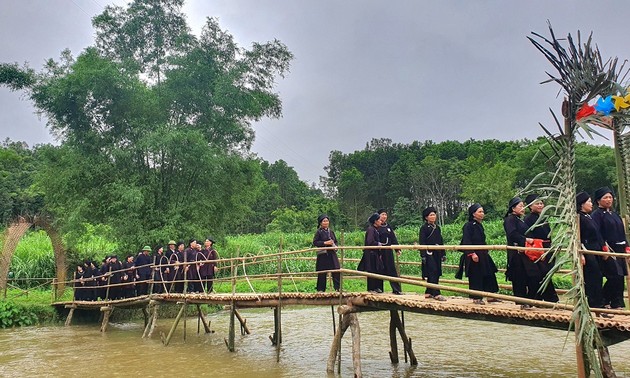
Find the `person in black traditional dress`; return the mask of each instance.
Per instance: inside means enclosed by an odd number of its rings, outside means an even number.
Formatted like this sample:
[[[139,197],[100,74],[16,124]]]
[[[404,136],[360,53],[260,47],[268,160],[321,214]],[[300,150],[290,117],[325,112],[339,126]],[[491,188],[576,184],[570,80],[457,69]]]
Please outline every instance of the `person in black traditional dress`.
[[[612,190],[607,187],[603,187],[596,190],[594,194],[594,198],[599,207],[592,213],[592,218],[597,225],[601,236],[607,249],[613,249],[609,252],[625,253],[630,252],[630,247],[626,238],[624,226],[622,219],[613,209],[614,197]],[[606,278],[606,282],[603,287],[603,298],[604,306],[607,307],[620,309],[625,307],[623,292],[624,292],[624,276],[628,275],[626,259],[613,257],[610,257],[603,261],[603,273]]]
[[[392,226],[387,223],[388,217],[388,212],[384,209],[380,209],[376,212],[380,215],[381,225],[378,229],[379,236],[379,240],[382,246],[398,245],[398,241]],[[381,254],[384,267],[384,275],[395,277],[399,277],[394,256],[394,250],[390,249],[382,249]],[[400,282],[389,281],[393,294],[399,295],[402,294]],[[396,250],[397,255],[400,255],[400,250]]]
[[[123,269],[123,265],[118,259],[117,255],[112,255],[110,258],[109,265],[108,269],[111,274],[108,282],[110,286],[105,289],[109,291],[108,299],[123,299],[123,289],[121,285],[118,285],[122,282],[122,278],[124,274]]]
[[[439,225],[436,224],[437,216],[437,210],[433,207],[428,207],[421,212],[425,222],[421,227],[419,233],[419,245],[443,245],[444,243]],[[421,250],[422,272],[422,277],[426,279],[428,283],[439,284],[439,278],[442,274],[442,263],[445,259],[445,251],[441,249],[437,250],[427,249]],[[425,298],[433,298],[440,301],[444,301],[447,299],[441,293],[439,289],[435,289],[427,288],[425,292]]]
[[[460,270],[455,277],[462,278],[462,271],[465,271],[467,277],[469,282],[469,289],[494,293],[498,292],[499,289],[495,274],[498,270],[488,251],[489,250],[465,250],[460,262]],[[467,208],[469,216],[468,221],[463,227],[462,245],[486,245],[486,239],[484,229],[482,224],[485,214],[483,208],[480,204],[476,203]],[[482,305],[486,304],[481,296],[470,295],[473,303]],[[489,298],[487,302],[496,302],[496,299]]]
[[[164,255],[164,248],[161,246],[157,246],[155,250],[153,257],[153,282],[152,293],[161,294],[165,292],[164,285],[167,276],[166,273],[167,266],[169,262],[168,258]]]
[[[358,266],[357,270],[377,274],[384,274],[385,269],[383,263],[381,251],[380,249],[370,249],[368,248],[363,250],[363,256]],[[367,247],[381,245],[378,229],[381,225],[380,215],[377,213],[373,213],[368,220],[369,225],[366,231],[364,245]],[[383,281],[379,279],[367,277],[367,291],[378,293],[383,293]]]
[[[192,262],[196,262],[198,250],[197,249],[197,240],[193,238],[189,240],[189,246],[184,252],[186,259],[187,264],[184,270],[186,275],[187,281],[187,292],[197,292],[201,291],[199,280],[199,273],[197,264],[189,264]]]
[[[108,256],[103,259],[102,264],[99,270],[99,275],[97,276],[98,296],[102,300],[109,299],[107,289],[105,287],[110,279],[107,273],[109,272],[110,266],[111,256]]]
[[[172,271],[171,276],[172,278],[169,292],[170,291],[177,293],[182,293],[184,286],[184,269],[183,265],[178,265],[179,263],[183,263],[184,261],[185,245],[183,241],[179,241],[177,245],[177,251],[171,256],[170,261]]]
[[[593,209],[593,205],[589,194],[585,192],[581,192],[576,195],[576,206],[579,214],[580,238],[581,243],[586,250],[602,251],[605,246],[597,225],[590,215]],[[581,262],[583,266],[584,281],[584,285],[589,307],[596,308],[604,308],[602,282],[603,284],[602,264],[604,260],[602,256],[590,254],[582,254],[581,258]],[[609,314],[599,314],[603,317],[609,317]]]
[[[121,286],[124,298],[130,298],[136,296],[136,291],[135,282],[137,278],[137,274],[133,256],[132,255],[128,255],[125,262],[122,267],[124,271],[121,278],[121,283],[127,283]]]
[[[526,197],[525,202],[528,206],[530,213],[523,219],[528,228],[527,237],[542,240],[542,248],[550,248],[551,244],[551,228],[547,222],[536,224],[545,205],[537,194],[531,194]],[[551,279],[542,293],[537,290],[535,299],[558,303],[559,299],[552,280]],[[550,253],[543,257],[533,262],[539,267],[543,280],[549,271],[553,263]]]
[[[84,296],[84,300],[91,301],[96,300],[95,288],[96,284],[96,280],[95,276],[97,273],[96,267],[94,265],[89,259],[86,259],[83,264],[84,272],[84,276],[86,289],[85,290],[86,292]]]
[[[507,254],[507,261],[506,278],[512,282],[513,295],[522,298],[536,299],[540,283],[544,276],[540,267],[535,264],[524,252],[524,250],[514,250],[508,249]],[[523,201],[518,197],[514,197],[509,201],[508,208],[504,221],[504,229],[506,236],[508,246],[512,246],[525,247],[527,243],[533,244],[533,238],[526,237],[528,227],[521,218],[524,214],[525,208]],[[523,304],[521,308],[526,309],[530,309],[531,305]]]
[[[137,295],[148,295],[149,282],[148,282],[151,278],[151,269],[152,259],[149,253],[152,251],[149,245],[143,247],[142,251],[138,254],[135,260],[136,271],[136,275],[138,282],[136,285]]]
[[[335,233],[329,228],[330,222],[329,217],[323,213],[322,215],[318,216],[318,228],[314,236],[312,244],[316,247],[337,247],[337,241]],[[321,271],[339,269],[340,266],[336,250],[331,249],[317,251],[316,266],[316,271],[321,272]],[[316,290],[319,292],[325,292],[326,290],[327,273],[318,273],[317,278]],[[333,287],[338,292],[340,288],[340,272],[332,272]]]
[[[213,293],[213,283],[215,275],[218,272],[217,261],[219,257],[218,253],[214,247],[215,242],[211,236],[205,237],[203,255],[206,261],[203,265],[200,270],[205,289],[207,293]]]
[[[84,267],[83,269],[83,264],[79,263],[76,268],[74,275],[74,300],[80,301],[85,300],[86,291],[85,272]]]

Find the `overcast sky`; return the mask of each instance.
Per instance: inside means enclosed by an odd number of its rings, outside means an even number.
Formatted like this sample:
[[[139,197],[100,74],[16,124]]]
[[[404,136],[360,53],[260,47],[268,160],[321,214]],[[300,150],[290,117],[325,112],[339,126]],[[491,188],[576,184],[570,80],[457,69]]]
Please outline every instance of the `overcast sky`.
[[[604,58],[614,56],[623,60],[630,57],[628,38],[629,7],[622,1],[563,1],[541,0],[519,1],[335,0],[188,0],[184,9],[193,32],[198,34],[207,17],[217,17],[222,28],[229,31],[243,48],[277,38],[286,44],[295,57],[287,77],[278,81],[277,89],[283,102],[283,118],[267,119],[255,124],[256,140],[252,150],[270,163],[283,158],[305,181],[318,183],[331,150],[350,152],[361,149],[373,138],[389,138],[396,142],[489,139],[509,140],[538,137],[542,133],[538,123],[553,124],[548,108],[558,109],[561,99],[556,98],[558,87],[552,84],[540,85],[551,66],[526,38],[532,30],[548,36],[547,20],[551,21],[556,35],[561,36],[580,30],[584,36],[592,31]],[[70,48],[75,56],[93,42],[92,16],[102,13],[106,0],[0,0],[0,62],[27,62],[38,71],[47,58],[57,58],[64,48]],[[30,145],[55,142],[44,121],[36,116],[32,107],[22,96],[3,87],[0,91],[0,138],[26,141]]]

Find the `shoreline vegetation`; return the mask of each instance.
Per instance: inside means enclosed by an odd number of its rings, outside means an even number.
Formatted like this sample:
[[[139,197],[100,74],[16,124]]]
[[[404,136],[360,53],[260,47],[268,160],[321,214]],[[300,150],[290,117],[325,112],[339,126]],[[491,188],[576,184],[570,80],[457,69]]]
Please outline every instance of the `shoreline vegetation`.
[[[34,230],[28,232],[21,240],[12,259],[9,280],[10,285],[5,299],[0,299],[0,328],[41,324],[57,324],[60,319],[51,304],[52,299],[51,286],[44,281],[27,280],[35,278],[51,278],[55,276],[55,267],[51,241],[43,230]],[[217,244],[217,249],[221,258],[238,256],[270,254],[280,250],[285,251],[298,250],[311,247],[313,233],[291,233],[269,232],[264,234],[253,234],[229,236]],[[117,246],[95,232],[83,238],[82,242],[69,251],[70,268],[77,262],[89,257],[98,261],[106,255],[116,251]],[[401,275],[420,277],[421,271],[419,251],[405,249],[399,258]],[[501,219],[484,222],[488,244],[505,245],[505,238]],[[315,276],[304,279],[285,279],[282,290],[304,292],[315,291]],[[311,259],[302,259],[288,260],[283,269],[292,272],[315,271],[315,253]],[[442,226],[442,232],[447,246],[460,244],[462,224],[453,223]],[[341,230],[336,231],[342,246],[363,246],[364,231],[345,232]],[[405,226],[395,229],[401,244],[411,245],[418,242],[418,227]],[[359,249],[345,251],[346,267],[354,269],[363,252]],[[253,280],[252,284],[256,292],[277,292],[277,284]],[[344,291],[365,291],[364,280],[344,280]],[[118,312],[116,321],[122,321],[141,318],[140,310]],[[502,251],[490,251],[499,268],[506,268],[506,253]],[[447,251],[445,264],[455,266],[459,263],[460,251]],[[571,287],[570,278],[556,275],[553,280],[557,288],[564,289]],[[218,292],[231,292],[231,285],[226,282],[217,282],[214,290]],[[425,289],[415,286],[403,285],[403,292],[423,294]],[[265,271],[266,266],[253,266],[248,269],[248,274],[269,273]],[[446,267],[442,279],[454,279],[456,268]],[[239,282],[236,290],[240,292],[248,292],[252,290],[246,282]],[[72,300],[72,291],[69,287],[62,299]],[[500,283],[505,283],[505,276],[500,272],[497,277]],[[176,316],[165,309],[162,317]],[[208,312],[220,311],[221,307],[204,309]],[[272,269],[277,269],[274,261]],[[219,272],[218,279],[223,275]]]

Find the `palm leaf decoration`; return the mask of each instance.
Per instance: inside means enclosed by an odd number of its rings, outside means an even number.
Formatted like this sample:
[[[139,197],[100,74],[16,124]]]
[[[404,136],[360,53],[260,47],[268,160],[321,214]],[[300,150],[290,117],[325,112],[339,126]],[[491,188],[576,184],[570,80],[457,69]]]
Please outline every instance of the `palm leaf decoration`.
[[[583,43],[579,31],[576,42],[570,34],[566,39],[561,40],[556,37],[549,23],[549,38],[533,32],[529,40],[547,59],[555,69],[554,73],[547,72],[548,79],[542,83],[558,83],[565,98],[562,108],[563,123],[550,108],[557,129],[557,133],[540,124],[547,136],[551,154],[547,154],[553,163],[551,175],[539,175],[530,187],[548,194],[547,198],[550,205],[546,206],[540,220],[550,222],[556,231],[550,252],[555,259],[555,263],[542,286],[547,285],[553,274],[563,266],[570,265],[575,278],[574,285],[567,294],[568,300],[574,303],[571,325],[576,331],[575,342],[582,347],[586,372],[592,370],[597,377],[602,377],[602,352],[605,348],[590,310],[584,287],[584,274],[580,260],[579,251],[581,247],[579,236],[576,203],[575,158],[576,136],[582,133],[591,136],[599,133],[592,126],[603,126],[612,124],[602,117],[591,116],[577,123],[576,115],[581,106],[597,97],[617,93],[618,68],[616,59],[610,59],[603,63],[599,50],[592,42],[592,33]]]

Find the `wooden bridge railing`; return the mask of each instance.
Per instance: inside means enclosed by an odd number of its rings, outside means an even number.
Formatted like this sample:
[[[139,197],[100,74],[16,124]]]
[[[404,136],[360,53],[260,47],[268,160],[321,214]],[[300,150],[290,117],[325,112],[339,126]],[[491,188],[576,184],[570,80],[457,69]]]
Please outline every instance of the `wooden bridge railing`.
[[[360,259],[345,257],[345,250],[363,250],[365,246],[339,246],[322,248],[310,248],[257,255],[250,254],[215,260],[205,260],[189,262],[181,262],[158,265],[149,264],[135,267],[136,271],[140,268],[147,267],[151,268],[151,275],[149,279],[139,281],[115,283],[111,282],[113,276],[125,274],[126,269],[106,272],[105,274],[78,280],[69,280],[63,283],[73,285],[73,302],[77,298],[76,292],[94,290],[92,300],[99,298],[104,301],[115,299],[112,295],[120,296],[118,289],[147,284],[148,294],[152,294],[157,285],[162,287],[159,291],[167,295],[178,292],[186,292],[192,284],[196,285],[201,284],[201,292],[208,294],[206,285],[209,281],[215,284],[230,283],[234,293],[238,284],[244,282],[249,286],[251,292],[255,293],[254,287],[250,282],[259,280],[276,281],[279,291],[283,290],[283,279],[289,279],[297,292],[296,281],[311,280],[319,273],[341,272],[342,284],[340,291],[344,292],[343,279],[364,279],[371,274],[346,268],[348,263],[355,264]],[[505,251],[511,249],[520,251],[534,248],[510,247],[502,245],[469,246],[459,245],[397,245],[393,246],[370,247],[370,249],[383,249],[406,250],[439,249],[460,251],[473,250]],[[320,250],[338,250],[341,270],[331,270],[319,272],[312,270],[303,270],[307,263],[315,262],[314,253]],[[192,270],[197,273],[199,264],[217,264],[219,273],[234,270],[234,274],[230,273],[224,276],[216,275],[205,283],[198,273],[190,278],[184,271],[183,277],[171,279],[162,275],[160,268],[168,267],[172,270],[183,271]],[[428,282],[403,275],[400,279],[383,275],[383,280],[396,281],[417,286],[432,287]],[[467,285],[467,280],[450,280],[445,279],[441,281],[454,285],[439,285],[440,290],[462,293],[470,293],[455,285]],[[580,250],[581,253],[611,256],[629,259],[630,254]],[[399,265],[419,266],[421,263],[413,261],[400,261]],[[503,290],[511,290],[510,285],[501,285]],[[559,274],[567,274],[570,270],[561,270]],[[53,287],[62,283],[53,281]],[[61,298],[54,296],[52,301],[57,301]],[[449,268],[456,268],[452,265],[445,265]],[[490,293],[484,293],[485,296],[491,297]]]

